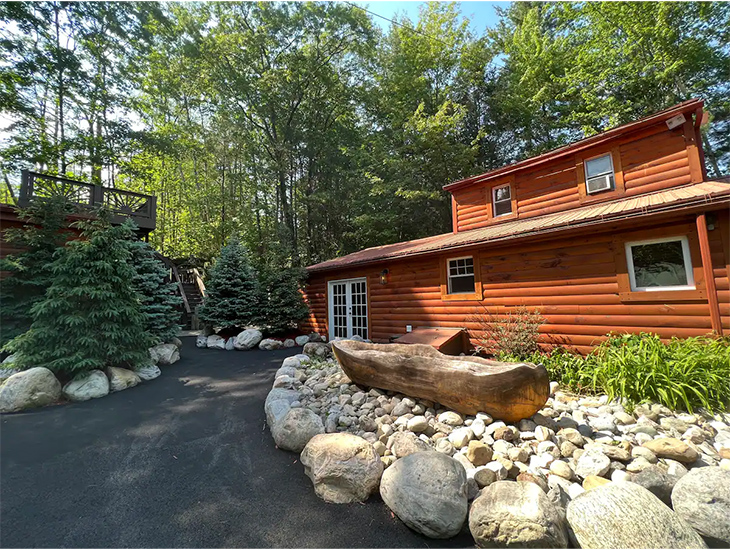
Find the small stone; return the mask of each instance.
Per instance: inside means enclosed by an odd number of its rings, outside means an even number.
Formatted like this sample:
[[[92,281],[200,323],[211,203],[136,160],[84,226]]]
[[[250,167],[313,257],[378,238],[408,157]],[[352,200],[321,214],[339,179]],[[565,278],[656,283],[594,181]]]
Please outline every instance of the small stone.
[[[659,438],[645,443],[643,446],[651,450],[657,456],[661,458],[667,458],[679,461],[685,463],[694,463],[699,457],[699,453],[680,440],[675,438]]]
[[[437,416],[439,422],[451,426],[459,426],[463,424],[463,417],[457,413],[450,411],[446,411]]]
[[[484,466],[491,470],[495,473],[498,480],[505,480],[508,476],[508,471],[502,463],[498,461],[493,461]]]
[[[602,477],[590,475],[583,480],[582,487],[587,491],[606,484],[611,482],[609,480]]]
[[[425,431],[429,427],[428,420],[423,416],[415,416],[407,421],[407,429],[415,433],[421,433]]]
[[[475,469],[475,465],[471,463],[467,457],[462,453],[455,453],[452,458],[461,464],[467,472],[468,471]]]
[[[483,442],[473,440],[468,442],[468,449],[465,455],[474,466],[482,466],[488,464],[492,459],[493,453],[491,448]]]
[[[631,456],[635,458],[644,458],[648,462],[652,464],[657,463],[658,459],[656,455],[649,449],[645,447],[641,446],[637,446],[632,448],[631,452]]]
[[[511,428],[507,426],[503,426],[496,429],[493,433],[493,438],[496,440],[512,441],[515,438],[514,433]]]
[[[465,447],[472,438],[473,440],[473,432],[471,428],[465,427],[454,429],[448,437],[451,442],[458,448]]]
[[[617,431],[615,418],[611,415],[605,415],[595,418],[591,419],[589,422],[590,425],[595,431],[602,432],[616,433]]]
[[[551,463],[550,468],[550,472],[554,474],[567,480],[571,480],[574,474],[572,469],[568,463],[560,460],[556,460]]]
[[[435,446],[435,451],[441,452],[450,456],[454,455],[455,449],[452,443],[446,438],[441,438],[436,441]]]
[[[637,473],[642,471],[652,465],[648,460],[643,457],[637,457],[629,463],[626,467],[626,471],[633,473]]]
[[[473,479],[476,481],[479,488],[483,488],[497,481],[497,474],[491,469],[484,467],[479,467],[474,470]]]
[[[590,475],[601,476],[605,475],[608,471],[610,466],[610,459],[598,449],[589,449],[584,452],[577,461],[575,471],[576,474],[583,479]]]
[[[417,438],[414,434],[406,432],[399,432],[392,436],[393,443],[391,447],[393,453],[398,459],[420,451],[427,451],[431,449],[426,443]]]
[[[538,426],[535,430],[535,436],[538,441],[546,441],[551,440],[554,434],[553,430],[543,426]]]

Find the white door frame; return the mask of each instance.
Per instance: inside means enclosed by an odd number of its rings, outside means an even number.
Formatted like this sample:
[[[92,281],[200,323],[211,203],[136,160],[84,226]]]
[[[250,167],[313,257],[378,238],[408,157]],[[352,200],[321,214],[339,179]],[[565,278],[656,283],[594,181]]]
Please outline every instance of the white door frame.
[[[331,341],[335,338],[334,309],[334,299],[333,286],[336,284],[345,284],[346,292],[346,305],[347,309],[346,318],[346,338],[353,336],[352,293],[352,283],[364,283],[365,287],[365,301],[366,313],[369,312],[369,301],[367,277],[358,277],[356,278],[340,279],[328,281],[327,286],[328,322],[328,336]],[[368,314],[365,318],[366,329],[369,337],[369,329]]]

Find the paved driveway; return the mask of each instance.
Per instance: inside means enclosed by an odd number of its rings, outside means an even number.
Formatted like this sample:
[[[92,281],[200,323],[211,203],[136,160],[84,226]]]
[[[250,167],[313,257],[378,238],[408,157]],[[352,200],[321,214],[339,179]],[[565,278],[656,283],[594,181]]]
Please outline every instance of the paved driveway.
[[[436,541],[416,535],[392,515],[377,495],[365,504],[331,505],[317,499],[296,454],[276,450],[265,423],[262,404],[282,359],[298,350],[235,352],[195,349],[194,338],[185,338],[181,362],[163,369],[162,377],[142,385],[92,402],[60,406],[0,417],[0,544],[4,547],[405,547],[473,546],[468,533],[449,541]]]

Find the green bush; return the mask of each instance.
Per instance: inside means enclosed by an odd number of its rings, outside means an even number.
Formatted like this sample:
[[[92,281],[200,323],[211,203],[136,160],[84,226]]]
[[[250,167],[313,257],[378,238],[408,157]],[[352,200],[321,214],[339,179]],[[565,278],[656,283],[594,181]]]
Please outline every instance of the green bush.
[[[611,398],[622,398],[630,406],[645,402],[656,402],[673,409],[683,409],[691,412],[701,407],[709,411],[726,410],[730,402],[730,340],[708,336],[683,339],[673,338],[667,343],[663,343],[658,335],[643,333],[613,335],[584,358],[558,348],[549,353],[535,353],[527,356],[499,355],[500,360],[521,360],[544,364],[552,379],[573,390],[605,393]]]
[[[309,310],[303,299],[300,289],[306,274],[303,269],[291,268],[274,270],[263,278],[262,286],[265,290],[265,299],[264,323],[271,333],[283,333],[296,327],[297,323],[306,317]]]

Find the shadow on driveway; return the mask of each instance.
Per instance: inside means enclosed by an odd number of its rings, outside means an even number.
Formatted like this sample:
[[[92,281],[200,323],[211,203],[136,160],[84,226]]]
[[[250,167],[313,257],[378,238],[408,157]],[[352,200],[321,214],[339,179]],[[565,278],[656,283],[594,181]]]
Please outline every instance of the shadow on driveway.
[[[277,450],[265,424],[263,402],[282,359],[300,350],[232,352],[195,349],[195,338],[185,338],[181,361],[163,368],[160,378],[125,391],[84,403],[62,405],[0,417],[0,545],[7,547],[406,547],[474,546],[468,533],[448,541],[437,541],[418,536],[393,516],[377,495],[364,504],[333,505],[317,498],[296,454]]]

